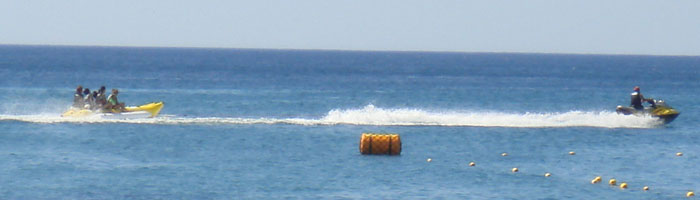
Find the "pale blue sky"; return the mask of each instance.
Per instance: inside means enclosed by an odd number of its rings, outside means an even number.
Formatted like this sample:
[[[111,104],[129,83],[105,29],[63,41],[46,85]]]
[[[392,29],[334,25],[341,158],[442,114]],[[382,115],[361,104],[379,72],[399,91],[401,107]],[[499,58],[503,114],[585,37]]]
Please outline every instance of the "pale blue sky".
[[[80,0],[46,1],[20,0],[14,1],[0,0],[0,44],[98,45],[107,46],[219,47],[232,48],[317,49],[427,51],[567,53],[681,55],[700,55],[700,0],[651,1],[643,0],[595,0],[575,1],[561,0],[541,1],[423,1],[407,0],[393,1],[369,0],[327,1],[323,0],[223,1],[202,0],[194,1],[166,1],[130,0],[110,1]]]

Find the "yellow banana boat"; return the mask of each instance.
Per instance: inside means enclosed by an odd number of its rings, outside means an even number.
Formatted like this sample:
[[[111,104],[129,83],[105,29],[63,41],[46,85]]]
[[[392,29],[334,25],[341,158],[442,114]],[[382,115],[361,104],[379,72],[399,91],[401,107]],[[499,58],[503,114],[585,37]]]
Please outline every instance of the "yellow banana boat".
[[[108,110],[94,111],[87,109],[82,109],[72,108],[62,114],[61,116],[64,117],[78,118],[83,117],[92,117],[96,116],[101,118],[112,119],[126,119],[147,118],[151,118],[157,116],[165,104],[162,102],[155,102],[137,106],[133,106],[125,107],[125,111],[121,112],[121,111],[112,109]]]

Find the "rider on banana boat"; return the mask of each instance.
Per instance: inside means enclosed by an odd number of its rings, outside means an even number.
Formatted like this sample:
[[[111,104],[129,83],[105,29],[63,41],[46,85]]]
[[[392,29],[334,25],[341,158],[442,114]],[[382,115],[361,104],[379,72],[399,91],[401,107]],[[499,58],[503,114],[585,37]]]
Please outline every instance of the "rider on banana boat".
[[[105,107],[107,104],[106,96],[105,91],[105,86],[101,86],[96,95],[95,99],[96,107],[99,108],[105,108]]]
[[[92,96],[90,91],[89,88],[85,88],[84,91],[84,108],[90,110],[91,110],[95,108],[95,104],[94,97]]]
[[[121,111],[125,111],[125,103],[123,102],[119,102],[117,96],[119,92],[118,89],[112,89],[112,92],[107,99],[107,104],[106,108],[109,109],[117,110]]]
[[[83,90],[82,86],[79,85],[76,89],[76,91],[74,95],[73,107],[76,108],[83,108],[84,104],[84,99]]]

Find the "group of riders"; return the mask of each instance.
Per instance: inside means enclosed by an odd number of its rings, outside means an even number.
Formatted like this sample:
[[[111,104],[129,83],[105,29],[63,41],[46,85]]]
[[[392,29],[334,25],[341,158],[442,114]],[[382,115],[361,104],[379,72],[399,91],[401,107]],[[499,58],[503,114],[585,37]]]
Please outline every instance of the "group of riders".
[[[101,86],[99,90],[91,92],[89,88],[82,89],[84,88],[82,86],[78,86],[74,95],[73,107],[80,109],[86,109],[96,111],[106,111],[110,112],[114,111],[118,111],[120,112],[125,110],[125,105],[123,102],[119,102],[117,96],[119,92],[118,89],[112,89],[110,95],[106,98],[105,90],[105,86]]]

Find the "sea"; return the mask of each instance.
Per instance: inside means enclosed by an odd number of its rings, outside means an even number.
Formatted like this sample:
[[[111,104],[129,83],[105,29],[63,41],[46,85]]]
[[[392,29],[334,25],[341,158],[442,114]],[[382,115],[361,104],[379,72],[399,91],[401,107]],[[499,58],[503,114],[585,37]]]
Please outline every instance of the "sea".
[[[0,199],[685,199],[688,192],[700,191],[700,56],[594,55],[503,53],[415,52],[245,49],[54,46],[1,45],[0,50]],[[59,116],[71,106],[75,89],[79,85],[93,90],[103,86],[119,89],[119,99],[132,107],[161,100],[166,104],[158,117],[141,119],[66,118]],[[674,121],[666,125],[649,116],[620,115],[615,112],[616,105],[628,106],[633,86],[640,86],[644,97],[663,100],[682,114]],[[402,143],[401,155],[362,155],[358,149],[362,133],[398,133]],[[602,180],[599,184],[590,183],[598,175]],[[609,179],[616,179],[617,186],[608,185]],[[626,190],[618,186],[627,183]]]

